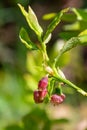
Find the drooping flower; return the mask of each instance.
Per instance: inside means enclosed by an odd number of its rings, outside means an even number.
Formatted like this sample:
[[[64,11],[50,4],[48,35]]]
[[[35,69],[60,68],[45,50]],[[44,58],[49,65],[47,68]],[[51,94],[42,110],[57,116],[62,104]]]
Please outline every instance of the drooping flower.
[[[40,80],[38,84],[38,88],[39,90],[43,90],[46,89],[47,85],[48,87],[48,77],[46,77],[48,76],[44,77]]]
[[[51,96],[51,103],[55,105],[59,105],[60,104],[64,101],[65,97],[65,95],[63,94],[60,95],[54,94]]]
[[[35,103],[39,103],[43,102],[44,99],[47,93],[47,90],[39,91],[41,90],[37,90],[35,91],[34,92],[34,99]]]

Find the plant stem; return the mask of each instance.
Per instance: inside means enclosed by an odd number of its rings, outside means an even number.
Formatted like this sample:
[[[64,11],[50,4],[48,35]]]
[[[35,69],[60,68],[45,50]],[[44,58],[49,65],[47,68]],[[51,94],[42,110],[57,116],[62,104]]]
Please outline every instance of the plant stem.
[[[60,57],[61,57],[62,52],[60,52],[56,58],[54,60],[54,66],[56,67],[57,62],[58,62]]]
[[[48,63],[49,62],[49,58],[47,54],[46,46],[42,41],[41,46],[42,44],[42,49],[43,59],[45,63]]]
[[[78,87],[74,84],[68,80],[66,79],[64,79],[59,76],[54,76],[55,78],[70,86],[75,89],[80,93],[85,96],[87,96],[87,92],[86,92],[80,88]]]

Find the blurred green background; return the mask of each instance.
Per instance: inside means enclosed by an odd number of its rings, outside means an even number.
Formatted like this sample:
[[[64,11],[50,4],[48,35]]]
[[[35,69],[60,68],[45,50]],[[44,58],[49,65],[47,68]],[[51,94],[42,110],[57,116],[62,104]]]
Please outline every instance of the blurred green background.
[[[32,52],[26,49],[25,45],[22,45],[19,39],[19,31],[22,26],[26,28],[33,41],[37,42],[37,40],[31,29],[28,27],[26,22],[17,5],[18,2],[23,5],[27,10],[28,4],[32,7],[36,14],[39,20],[40,24],[45,30],[50,21],[44,21],[42,18],[43,15],[47,13],[56,12],[66,7],[87,8],[87,0],[60,0],[62,1],[54,0],[56,1],[45,0],[0,0],[0,130],[87,130],[87,98],[82,96],[72,89],[68,87],[64,88],[63,90],[67,97],[64,103],[60,105],[55,107],[50,104],[44,104],[38,105],[34,103],[33,98],[33,92],[37,87],[38,82],[43,75],[40,69],[35,67],[41,65],[41,56],[35,52]],[[64,72],[67,78],[73,82],[86,91],[87,91],[87,78],[86,73],[87,75],[87,47],[77,47],[64,55],[60,61],[60,66]],[[63,28],[66,22],[62,23],[59,24],[61,25],[54,30],[52,39],[48,45],[47,49],[48,49],[49,58],[53,58],[61,45],[63,41],[59,35]],[[71,32],[72,36],[77,34],[78,31],[74,32]]]

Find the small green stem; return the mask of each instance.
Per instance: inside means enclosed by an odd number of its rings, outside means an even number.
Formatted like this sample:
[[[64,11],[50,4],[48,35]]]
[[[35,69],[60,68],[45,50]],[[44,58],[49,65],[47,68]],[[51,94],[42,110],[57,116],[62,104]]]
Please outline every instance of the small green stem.
[[[58,62],[62,54],[62,51],[60,51],[58,55],[56,56],[58,57],[55,57],[53,65],[55,68],[57,66],[57,62]]]
[[[75,89],[80,93],[85,96],[87,96],[87,92],[86,92],[80,88],[73,84],[73,83],[66,79],[64,79],[59,76],[54,76],[55,78],[70,86]]]
[[[42,49],[43,59],[46,64],[49,62],[49,58],[47,54],[46,46],[42,41],[41,46],[42,44]]]

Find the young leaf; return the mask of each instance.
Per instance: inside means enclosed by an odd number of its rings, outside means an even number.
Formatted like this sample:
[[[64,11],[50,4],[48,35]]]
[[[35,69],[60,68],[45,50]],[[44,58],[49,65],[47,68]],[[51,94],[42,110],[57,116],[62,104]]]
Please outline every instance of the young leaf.
[[[24,7],[19,4],[18,5],[21,10],[21,11],[25,17],[31,29],[36,33],[38,37],[41,37],[43,32],[42,28],[41,27],[38,22],[38,20],[34,12],[31,8],[30,5],[27,13],[24,8]]]
[[[64,53],[77,46],[78,45],[87,45],[87,35],[86,34],[84,35],[78,35],[80,36],[70,38],[63,47],[60,51],[59,54],[55,59],[55,65],[59,59],[63,53]],[[86,32],[85,31],[85,33],[86,33]]]
[[[79,41],[78,37],[73,37],[71,38],[66,42],[61,51],[61,53],[63,53],[77,46],[77,43],[78,45],[80,41]]]
[[[36,45],[31,41],[25,29],[23,28],[21,28],[19,35],[20,39],[23,44],[25,44],[26,47],[31,50],[35,50],[38,49]]]
[[[80,22],[78,21],[75,22],[71,24],[68,24],[63,27],[65,31],[76,31],[80,30],[81,26],[80,28]]]
[[[43,39],[45,40],[48,36],[55,28],[60,22],[62,17],[64,14],[66,12],[70,9],[68,8],[65,9],[61,11],[61,12],[57,14],[49,25],[47,29],[46,33]]]
[[[58,68],[57,67],[58,71],[58,73],[63,79],[67,79],[66,78],[63,72]]]
[[[26,19],[28,14],[26,11],[23,6],[22,7],[19,3],[18,5],[22,13],[25,17]]]
[[[47,38],[42,42],[45,44],[47,44],[51,39],[52,34],[50,33]]]
[[[66,13],[68,14],[64,14],[62,18],[62,20],[68,22],[72,22],[76,21],[76,15],[73,13]],[[43,15],[42,19],[43,17],[43,20],[49,20],[54,18],[57,14],[58,13],[51,13]]]
[[[56,15],[56,13],[51,13],[43,15],[42,19],[43,17],[43,20],[48,20],[53,19]]]
[[[55,59],[55,60],[54,64],[57,65],[57,63],[62,54],[77,46],[80,42],[79,38],[77,37],[73,37],[71,38],[65,43],[63,47],[60,51],[58,55]]]
[[[38,22],[38,20],[35,14],[29,5],[28,15],[29,23],[29,24],[33,31],[34,30],[35,31],[37,35],[41,37],[41,36],[43,32],[42,28],[41,27]]]

